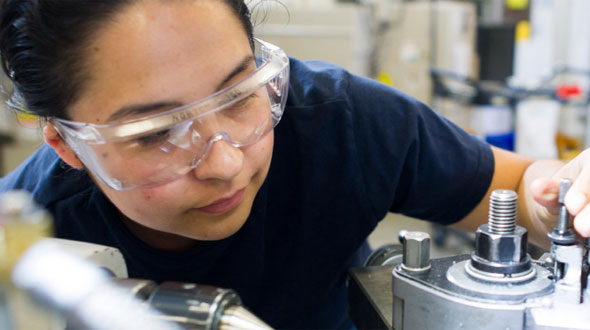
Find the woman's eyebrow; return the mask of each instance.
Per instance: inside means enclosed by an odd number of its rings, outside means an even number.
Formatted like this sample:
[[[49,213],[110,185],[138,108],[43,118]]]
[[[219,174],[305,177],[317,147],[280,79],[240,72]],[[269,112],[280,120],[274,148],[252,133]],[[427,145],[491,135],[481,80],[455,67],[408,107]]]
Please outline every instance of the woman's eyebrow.
[[[176,101],[162,101],[153,103],[128,105],[120,108],[108,117],[107,122],[118,120],[129,116],[136,115],[160,109],[161,108],[170,108],[182,106],[183,103]],[[218,91],[230,80],[237,75],[245,71],[254,60],[253,55],[247,55],[237,65],[216,87],[216,91]]]
[[[180,102],[176,101],[164,101],[162,102],[151,103],[145,104],[135,104],[122,107],[112,114],[107,118],[107,122],[108,122],[124,118],[130,116],[144,113],[160,109],[161,108],[170,108],[178,107],[184,105]]]
[[[221,90],[224,85],[234,77],[239,74],[245,71],[254,60],[254,57],[251,55],[247,55],[238,64],[221,82],[217,87],[216,90],[217,91]]]

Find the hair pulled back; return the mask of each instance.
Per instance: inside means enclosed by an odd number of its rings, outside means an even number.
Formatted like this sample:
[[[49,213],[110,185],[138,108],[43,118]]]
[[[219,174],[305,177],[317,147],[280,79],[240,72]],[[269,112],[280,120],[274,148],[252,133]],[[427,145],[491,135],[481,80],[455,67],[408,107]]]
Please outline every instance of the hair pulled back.
[[[4,0],[0,9],[0,53],[3,69],[13,82],[15,92],[26,103],[26,110],[41,117],[55,117],[68,119],[67,109],[78,97],[88,76],[87,62],[84,58],[84,51],[99,28],[107,23],[126,6],[141,0]],[[247,35],[251,40],[253,32],[249,9],[243,0],[221,0],[230,7],[243,26]]]

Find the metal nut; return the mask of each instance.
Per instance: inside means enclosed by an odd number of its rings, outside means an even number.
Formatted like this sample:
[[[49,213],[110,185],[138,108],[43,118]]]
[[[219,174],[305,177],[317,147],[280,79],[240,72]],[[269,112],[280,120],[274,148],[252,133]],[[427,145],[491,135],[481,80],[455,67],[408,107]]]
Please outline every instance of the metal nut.
[[[527,257],[526,249],[527,245],[527,230],[517,225],[513,234],[494,234],[489,231],[488,225],[482,225],[476,230],[475,251],[477,256],[491,262],[497,262],[501,263],[512,262],[519,262],[525,260]]]
[[[430,269],[430,235],[424,232],[410,231],[405,234],[403,244],[403,257],[402,266],[406,271],[415,272],[423,272]]]

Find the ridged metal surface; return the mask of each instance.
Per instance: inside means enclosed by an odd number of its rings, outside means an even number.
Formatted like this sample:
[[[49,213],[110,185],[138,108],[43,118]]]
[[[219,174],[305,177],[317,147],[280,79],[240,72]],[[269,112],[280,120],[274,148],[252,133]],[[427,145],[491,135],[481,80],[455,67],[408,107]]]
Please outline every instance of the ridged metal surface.
[[[515,191],[508,190],[496,190],[491,193],[490,199],[488,223],[490,232],[494,234],[509,234],[513,233],[516,225],[517,201],[518,197]]]

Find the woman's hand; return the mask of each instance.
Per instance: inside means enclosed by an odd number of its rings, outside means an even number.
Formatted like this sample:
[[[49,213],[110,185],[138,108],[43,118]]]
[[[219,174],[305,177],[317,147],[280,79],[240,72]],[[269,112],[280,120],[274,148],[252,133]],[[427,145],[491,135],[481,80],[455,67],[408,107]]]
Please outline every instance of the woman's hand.
[[[565,197],[565,205],[574,219],[573,225],[576,232],[583,237],[590,237],[590,149],[587,149],[575,158],[563,166],[550,178],[537,178],[533,180],[530,186],[530,192],[534,200],[538,203],[536,209],[537,217],[546,225],[549,230],[555,227],[560,205],[558,201],[559,185],[559,179],[564,178],[571,179],[572,184]]]

